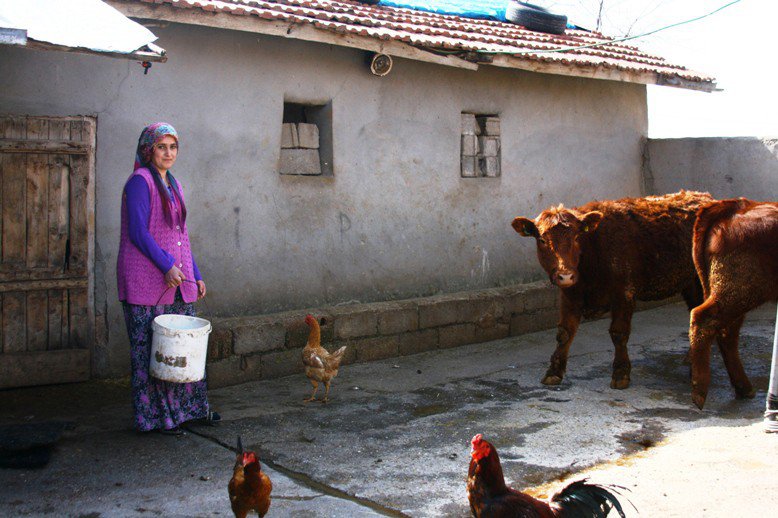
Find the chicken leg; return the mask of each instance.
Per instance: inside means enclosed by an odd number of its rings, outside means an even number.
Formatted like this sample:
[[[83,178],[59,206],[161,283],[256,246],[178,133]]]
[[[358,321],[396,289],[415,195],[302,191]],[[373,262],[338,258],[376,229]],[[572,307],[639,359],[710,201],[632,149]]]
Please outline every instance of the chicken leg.
[[[330,388],[330,383],[329,381],[325,381],[324,383],[325,387],[325,395],[321,402],[325,404],[328,402],[328,395]]]
[[[313,379],[310,379],[311,382],[314,388],[310,398],[302,400],[306,403],[308,402],[315,401],[316,399],[315,395],[318,390],[319,385],[317,381]],[[329,388],[327,385],[327,391],[327,393]],[[325,396],[325,402],[326,400],[326,394]]]

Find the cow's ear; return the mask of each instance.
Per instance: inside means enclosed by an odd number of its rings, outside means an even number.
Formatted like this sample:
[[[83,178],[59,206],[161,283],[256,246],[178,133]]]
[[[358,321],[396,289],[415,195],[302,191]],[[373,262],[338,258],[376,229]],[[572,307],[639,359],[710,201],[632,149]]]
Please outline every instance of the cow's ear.
[[[516,217],[512,222],[512,226],[516,232],[523,236],[539,238],[539,234],[538,230],[535,224],[532,220],[526,218],[520,217]]]
[[[593,232],[598,226],[603,216],[602,212],[596,211],[586,213],[581,220],[583,225],[583,232]]]

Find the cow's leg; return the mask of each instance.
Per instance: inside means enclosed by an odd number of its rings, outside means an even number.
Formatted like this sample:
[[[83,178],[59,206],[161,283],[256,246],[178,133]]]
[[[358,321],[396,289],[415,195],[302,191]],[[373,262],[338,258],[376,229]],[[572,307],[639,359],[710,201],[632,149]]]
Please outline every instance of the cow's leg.
[[[577,300],[572,299],[562,291],[561,294],[561,300],[560,319],[558,325],[558,330],[556,338],[557,346],[551,357],[549,367],[542,381],[543,385],[559,385],[565,374],[569,350],[571,344],[579,326],[582,316],[580,304]]]
[[[694,278],[694,282],[681,291],[681,294],[686,304],[689,311],[700,305],[704,301],[703,290],[699,279],[695,274]],[[691,362],[690,352],[688,349],[684,358],[683,363],[690,366]],[[689,372],[689,376],[691,379],[691,369]]]
[[[732,385],[736,393],[736,397],[740,399],[755,397],[755,391],[745,371],[739,355],[739,348],[738,346],[740,329],[744,319],[743,315],[722,329],[717,336],[717,340],[722,357]]]
[[[689,337],[690,341],[690,353],[692,376],[692,400],[699,409],[703,408],[708,392],[710,381],[710,359],[711,343],[717,334],[718,320],[718,308],[714,297],[711,297],[691,312]]]
[[[615,302],[612,306],[612,319],[609,331],[614,347],[614,355],[611,388],[616,389],[624,389],[628,387],[630,383],[631,364],[628,353],[627,346],[631,330],[631,321],[635,306],[634,296],[628,292],[624,298]]]

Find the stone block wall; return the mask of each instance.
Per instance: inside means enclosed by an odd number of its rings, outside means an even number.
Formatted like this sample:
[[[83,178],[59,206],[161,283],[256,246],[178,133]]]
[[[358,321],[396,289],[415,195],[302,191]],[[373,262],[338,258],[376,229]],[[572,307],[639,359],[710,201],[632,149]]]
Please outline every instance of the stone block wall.
[[[310,313],[322,321],[322,345],[331,350],[347,345],[343,364],[364,362],[489,341],[555,327],[558,315],[558,291],[544,280],[534,283],[397,301],[316,308],[265,315],[214,320],[214,329],[209,340],[207,374],[210,387],[226,386],[254,380],[275,378],[303,371],[300,352],[307,342],[308,328],[304,321],[305,315]]]

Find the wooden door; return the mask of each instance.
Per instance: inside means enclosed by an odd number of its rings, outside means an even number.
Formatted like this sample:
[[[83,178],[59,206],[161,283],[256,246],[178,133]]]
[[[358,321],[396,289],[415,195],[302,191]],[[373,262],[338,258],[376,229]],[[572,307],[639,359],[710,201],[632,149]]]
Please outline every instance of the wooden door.
[[[90,374],[90,355],[93,339],[93,261],[95,120],[87,117],[29,117],[0,116],[0,210],[2,216],[0,250],[0,388],[80,381],[88,379]]]

